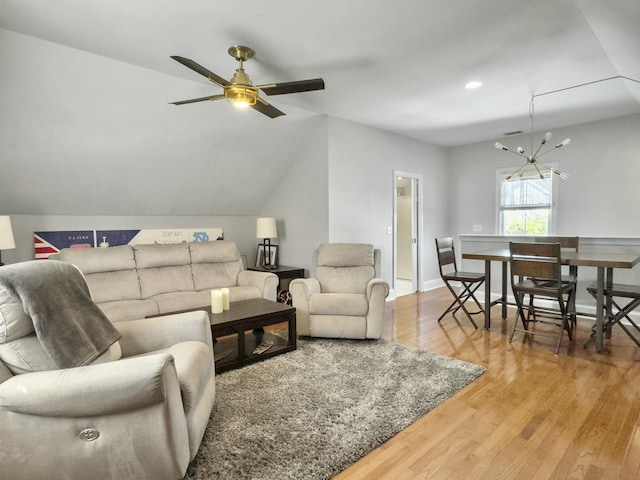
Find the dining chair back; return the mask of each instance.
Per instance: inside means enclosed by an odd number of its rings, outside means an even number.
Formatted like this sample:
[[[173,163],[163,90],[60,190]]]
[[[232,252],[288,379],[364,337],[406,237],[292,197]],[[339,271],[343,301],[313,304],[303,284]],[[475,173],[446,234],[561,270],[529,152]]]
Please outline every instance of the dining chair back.
[[[565,329],[571,341],[573,337],[573,323],[571,319],[571,307],[576,289],[576,281],[563,281],[561,271],[562,264],[560,243],[528,243],[510,242],[510,254],[511,284],[517,307],[517,316],[509,340],[511,342],[516,331],[547,336],[555,336],[547,330],[530,330],[529,325],[535,323],[551,324],[560,327],[560,333],[557,340],[556,353],[558,353]],[[524,299],[526,295],[532,296],[557,302],[558,308],[553,308],[542,306],[536,306],[536,316],[525,315],[525,309],[528,314],[533,305],[531,301],[525,306]],[[520,329],[518,319],[522,322],[523,329]]]
[[[579,252],[579,236],[534,236],[534,242],[539,243],[557,243],[560,245],[561,251],[568,251]],[[573,265],[569,267],[569,275],[577,276],[577,266]]]
[[[441,277],[445,285],[454,297],[454,300],[438,319],[439,323],[444,316],[451,312],[454,317],[456,312],[461,309],[476,329],[479,328],[471,315],[484,314],[484,310],[473,293],[485,282],[485,275],[480,273],[459,271],[457,267],[455,249],[452,237],[435,238],[435,240],[439,269]],[[466,308],[465,304],[468,300],[472,300],[476,305],[479,310],[471,312]],[[458,290],[456,288],[459,284],[462,288]]]

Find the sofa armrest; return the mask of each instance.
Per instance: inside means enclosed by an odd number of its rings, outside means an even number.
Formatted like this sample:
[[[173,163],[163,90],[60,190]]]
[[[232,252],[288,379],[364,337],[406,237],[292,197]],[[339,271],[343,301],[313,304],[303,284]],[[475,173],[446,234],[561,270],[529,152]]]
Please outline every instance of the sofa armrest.
[[[89,417],[107,415],[133,410],[152,404],[164,402],[166,393],[164,375],[176,376],[172,355],[166,354],[159,354],[75,368],[28,373],[15,376],[0,385],[0,406],[15,413],[51,417]]]
[[[296,327],[299,335],[307,336],[310,335],[309,316],[309,300],[312,295],[317,293],[321,293],[321,288],[317,279],[313,278],[298,278],[292,280],[289,285],[292,298],[292,303],[296,310]]]
[[[273,273],[244,270],[239,272],[238,277],[238,286],[252,286],[258,288],[262,293],[262,298],[273,301],[276,301],[279,278]]]
[[[370,303],[373,296],[381,295],[385,300],[389,294],[389,287],[388,283],[380,278],[373,278],[368,282],[366,290],[367,299]]]
[[[366,338],[371,338],[375,339],[381,337],[384,322],[385,312],[385,300],[389,293],[389,284],[380,278],[374,278],[369,281],[367,286],[366,293],[369,306],[367,317],[367,321]]]
[[[189,312],[137,320],[118,322],[113,325],[122,333],[120,343],[123,357],[128,357],[171,347],[177,343],[185,341],[200,341],[205,343],[209,348],[213,348],[209,317],[205,310]]]

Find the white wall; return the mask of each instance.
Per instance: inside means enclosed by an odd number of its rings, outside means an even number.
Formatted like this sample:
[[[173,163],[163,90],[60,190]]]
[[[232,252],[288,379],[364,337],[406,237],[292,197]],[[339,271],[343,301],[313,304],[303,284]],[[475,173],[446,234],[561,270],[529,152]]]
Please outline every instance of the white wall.
[[[313,270],[313,251],[319,244],[328,242],[328,151],[327,135],[328,121],[326,116],[313,118],[309,123],[305,135],[304,147],[297,153],[296,160],[291,166],[260,212],[259,216],[273,216],[277,219],[278,239],[272,243],[280,244],[280,264],[305,268],[308,274]]]
[[[424,228],[422,240],[423,255],[421,268],[424,282],[439,278],[433,243],[434,237],[448,231],[449,208],[446,204],[448,179],[448,169],[445,149],[362,125],[331,117],[329,121],[329,241],[334,242],[356,242],[371,243],[382,252],[382,278],[393,286],[393,237],[387,234],[387,228],[393,226],[394,170],[424,175]]]
[[[640,115],[632,115],[560,129],[553,130],[553,141],[560,141],[569,136],[572,144],[547,154],[542,160],[558,163],[560,169],[569,173],[570,178],[559,183],[557,234],[585,236],[640,236]],[[496,215],[496,169],[506,167],[516,168],[522,164],[521,159],[510,153],[495,149],[492,142],[484,142],[449,149],[452,185],[450,193],[452,229],[456,235],[473,233],[473,225],[482,225],[484,234],[497,234]],[[521,135],[497,140],[510,147],[521,145],[529,152],[530,135]],[[545,132],[534,133],[534,141],[538,142]]]
[[[305,119],[316,117],[314,113],[281,106],[287,115],[271,119],[253,110],[237,111],[227,101],[204,102],[174,107],[168,102],[220,93],[220,88],[194,73],[192,81],[143,68],[9,31],[0,29],[0,198],[0,214],[33,215],[157,215],[161,216],[256,215],[295,158],[294,153],[304,146]],[[170,52],[159,52],[177,75],[184,75],[186,68],[169,58]]]

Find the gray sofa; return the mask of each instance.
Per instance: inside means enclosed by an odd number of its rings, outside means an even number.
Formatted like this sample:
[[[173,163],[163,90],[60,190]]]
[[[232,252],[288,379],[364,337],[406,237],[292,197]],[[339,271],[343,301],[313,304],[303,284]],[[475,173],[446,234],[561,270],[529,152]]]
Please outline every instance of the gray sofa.
[[[49,258],[74,264],[84,273],[94,301],[112,322],[140,319],[148,316],[185,310],[210,305],[212,289],[227,287],[230,291],[230,302],[252,298],[263,298],[276,301],[278,278],[275,274],[245,270],[235,241],[217,241],[174,244],[152,244],[84,249],[64,249]]]
[[[42,272],[54,266],[53,262],[31,261],[0,267],[0,478],[16,480],[79,480],[89,478],[128,480],[177,480],[183,477],[190,461],[195,457],[206,429],[215,399],[215,369],[209,318],[205,312],[197,311],[110,324],[90,300],[82,277],[74,267],[55,264],[56,272]],[[30,278],[37,277],[40,284],[36,287],[40,292],[44,289],[62,299],[72,297],[77,309],[59,309],[60,302],[51,302],[56,306],[37,304],[16,281],[7,288],[6,279],[24,279],[13,274],[30,268],[39,269]],[[120,338],[97,357],[93,355],[62,362],[56,353],[73,344],[67,352],[80,353],[87,344],[66,334],[70,331],[77,332],[93,346],[102,337],[97,333],[114,328]]]

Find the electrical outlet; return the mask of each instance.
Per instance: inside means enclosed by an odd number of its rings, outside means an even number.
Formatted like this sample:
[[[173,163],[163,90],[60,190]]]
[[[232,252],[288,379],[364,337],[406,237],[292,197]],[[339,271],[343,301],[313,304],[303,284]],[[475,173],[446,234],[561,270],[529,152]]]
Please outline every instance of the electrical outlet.
[[[473,232],[482,232],[483,228],[483,226],[481,225],[473,225]]]
[[[393,234],[393,230],[391,226],[388,226],[386,229],[386,233],[387,235],[391,235]]]

